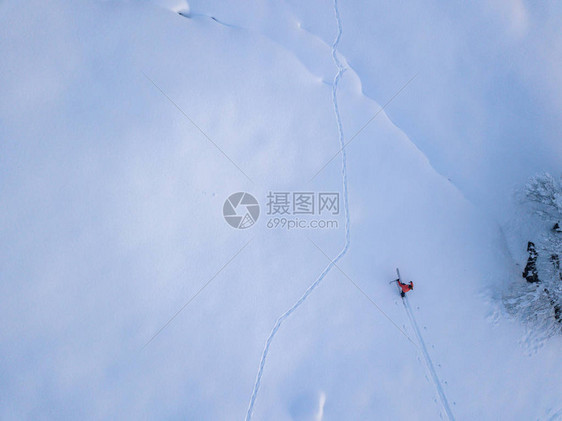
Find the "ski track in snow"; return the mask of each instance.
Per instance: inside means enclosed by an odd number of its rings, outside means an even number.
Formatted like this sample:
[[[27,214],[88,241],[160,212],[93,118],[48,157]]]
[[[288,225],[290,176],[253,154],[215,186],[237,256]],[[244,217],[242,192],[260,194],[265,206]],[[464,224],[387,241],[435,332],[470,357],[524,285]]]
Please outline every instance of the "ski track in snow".
[[[337,23],[338,34],[332,45],[332,58],[338,70],[333,82],[332,91],[332,100],[338,128],[338,133],[342,156],[342,165],[341,169],[342,175],[343,195],[345,218],[345,243],[343,248],[339,253],[322,272],[316,280],[308,288],[300,298],[282,315],[277,320],[266,342],[262,355],[255,383],[246,416],[246,421],[250,421],[252,416],[256,400],[261,383],[264,368],[270,348],[272,342],[283,322],[291,316],[305,301],[313,291],[321,282],[343,256],[347,253],[350,243],[350,222],[348,196],[347,175],[346,155],[343,130],[337,99],[337,88],[342,75],[345,69],[337,56],[337,48],[341,38],[342,32],[342,28],[340,16],[338,8],[338,0],[334,0],[334,12]]]
[[[562,409],[558,410],[558,411],[551,415],[546,415],[549,417],[548,420],[549,421],[558,421],[562,420]]]
[[[428,368],[444,409],[449,420],[454,421],[454,417],[451,410],[440,381],[431,358],[429,355],[427,348],[408,301],[407,297],[404,297],[402,301],[407,314],[413,329],[415,332],[417,337]]]

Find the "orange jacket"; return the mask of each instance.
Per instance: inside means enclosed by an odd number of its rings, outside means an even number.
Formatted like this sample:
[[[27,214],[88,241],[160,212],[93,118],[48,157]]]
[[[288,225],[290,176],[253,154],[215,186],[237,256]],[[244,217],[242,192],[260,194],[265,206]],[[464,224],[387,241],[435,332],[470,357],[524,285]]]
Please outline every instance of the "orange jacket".
[[[408,284],[401,283],[398,279],[398,283],[404,293],[409,292],[407,291],[413,290],[413,282],[411,282]]]

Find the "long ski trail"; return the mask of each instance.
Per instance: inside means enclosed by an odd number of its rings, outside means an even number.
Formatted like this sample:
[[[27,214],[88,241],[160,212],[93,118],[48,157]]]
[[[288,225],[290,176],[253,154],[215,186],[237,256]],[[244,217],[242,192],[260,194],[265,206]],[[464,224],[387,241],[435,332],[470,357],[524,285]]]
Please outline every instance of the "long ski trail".
[[[332,101],[338,130],[338,134],[342,157],[342,165],[341,170],[342,176],[343,198],[345,217],[345,245],[339,253],[322,272],[317,279],[313,282],[299,299],[283,314],[278,318],[266,342],[261,359],[245,420],[250,421],[252,417],[255,404],[260,387],[264,369],[272,342],[283,322],[289,318],[306,300],[313,291],[321,282],[343,256],[347,253],[350,243],[350,223],[347,174],[347,162],[344,138],[343,128],[337,100],[337,91],[339,83],[345,68],[338,57],[337,48],[341,38],[342,32],[341,20],[338,8],[338,0],[333,0],[333,6],[338,30],[337,35],[332,45],[332,58],[338,70],[334,78],[332,89]]]
[[[447,399],[436,371],[432,360],[429,354],[425,343],[412,311],[407,297],[403,297],[402,300],[404,307],[410,321],[410,323],[416,335],[422,351],[428,369],[446,414],[450,421],[454,421],[454,417],[451,410]]]

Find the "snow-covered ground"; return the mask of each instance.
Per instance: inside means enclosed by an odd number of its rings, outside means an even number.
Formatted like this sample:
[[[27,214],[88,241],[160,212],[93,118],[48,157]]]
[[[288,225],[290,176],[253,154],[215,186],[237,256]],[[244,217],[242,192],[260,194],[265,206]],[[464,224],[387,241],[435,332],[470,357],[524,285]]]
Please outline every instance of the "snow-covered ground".
[[[549,2],[540,7],[502,0],[454,9],[447,2],[412,2],[410,7],[351,1],[105,1],[63,2],[0,2],[0,317],[0,419],[364,420],[368,419],[549,420],[562,419],[561,337],[541,342],[530,340],[525,328],[505,315],[499,298],[519,276],[529,230],[513,225],[517,205],[510,197],[514,187],[538,170],[560,171],[559,115],[561,46],[560,31],[552,17],[561,7]],[[336,229],[292,229],[268,228],[267,198],[269,192],[338,192],[341,200]],[[261,216],[252,228],[237,231],[223,220],[223,203],[231,193],[247,191],[260,201]],[[396,267],[416,286],[403,303],[392,283]]]

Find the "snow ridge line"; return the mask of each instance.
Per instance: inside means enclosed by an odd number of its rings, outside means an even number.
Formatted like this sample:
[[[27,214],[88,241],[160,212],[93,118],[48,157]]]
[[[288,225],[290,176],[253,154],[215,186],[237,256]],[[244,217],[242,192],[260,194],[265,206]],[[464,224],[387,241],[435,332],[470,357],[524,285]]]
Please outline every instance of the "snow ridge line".
[[[278,318],[266,342],[262,355],[258,372],[246,416],[245,420],[250,421],[252,416],[256,400],[261,383],[264,368],[270,348],[272,342],[283,322],[291,316],[303,303],[342,257],[347,253],[350,243],[350,221],[348,195],[347,174],[346,155],[343,130],[337,99],[337,90],[341,77],[345,70],[345,68],[337,57],[337,47],[340,41],[342,33],[342,28],[340,16],[338,8],[338,0],[334,0],[334,11],[338,29],[337,35],[332,46],[332,57],[337,67],[338,71],[334,79],[332,90],[332,100],[338,128],[339,139],[342,155],[342,173],[343,197],[345,217],[345,243],[343,248],[339,253],[328,265],[314,282],[308,288],[300,298],[283,314]]]
[[[407,297],[404,297],[402,301],[411,324],[415,332],[419,342],[428,368],[444,409],[450,421],[454,421],[454,418],[438,376],[420,331],[408,301]]]

